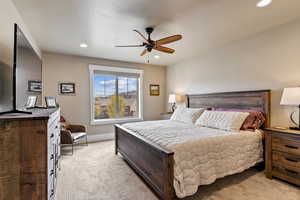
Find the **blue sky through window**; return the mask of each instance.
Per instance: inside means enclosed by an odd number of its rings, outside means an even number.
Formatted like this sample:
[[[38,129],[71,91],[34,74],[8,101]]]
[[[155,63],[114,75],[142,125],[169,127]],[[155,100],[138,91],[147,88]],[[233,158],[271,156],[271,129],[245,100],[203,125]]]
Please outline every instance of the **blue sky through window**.
[[[115,87],[116,81],[116,77],[112,76],[102,75],[95,75],[94,78],[94,92],[95,96],[107,96],[114,95],[115,93],[116,88]],[[131,92],[132,91],[137,91],[137,78],[118,77],[118,83],[119,93]]]

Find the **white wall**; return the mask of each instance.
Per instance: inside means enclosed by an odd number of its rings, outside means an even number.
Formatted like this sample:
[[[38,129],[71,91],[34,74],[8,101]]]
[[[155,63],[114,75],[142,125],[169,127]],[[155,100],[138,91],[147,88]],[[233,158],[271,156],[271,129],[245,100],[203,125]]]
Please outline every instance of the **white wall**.
[[[290,23],[280,26],[242,41],[238,41],[218,49],[213,50],[204,55],[200,55],[191,59],[186,60],[171,66],[167,67],[167,93],[193,94],[198,93],[222,92],[231,91],[266,89],[272,89],[272,117],[271,121],[272,125],[287,125],[290,123],[288,118],[290,111],[295,109],[279,105],[282,89],[291,86],[300,86],[300,21]]]
[[[40,56],[41,56],[41,52],[37,44],[30,33],[20,15],[18,11],[11,0],[1,0],[0,5],[0,56],[0,60],[5,63],[11,66],[12,65],[13,57],[14,34],[14,23],[17,23],[20,27],[24,33],[24,34],[30,42],[39,55]]]
[[[144,120],[152,120],[159,119],[160,115],[165,109],[165,97],[166,79],[165,81],[166,73],[166,67],[160,66],[141,64],[117,61],[84,57],[77,56],[73,56],[51,53],[43,52],[43,72],[44,94],[46,96],[55,96],[57,99],[61,107],[62,115],[69,121],[75,123],[82,124],[87,126],[89,135],[102,134],[109,134],[113,133],[113,125],[90,125],[90,105],[89,64],[93,64],[116,67],[129,67],[144,70],[144,76],[143,74],[144,84],[143,98]],[[58,95],[58,82],[76,82],[76,96],[66,96]],[[160,96],[149,96],[149,84],[159,84],[161,88],[161,92]]]

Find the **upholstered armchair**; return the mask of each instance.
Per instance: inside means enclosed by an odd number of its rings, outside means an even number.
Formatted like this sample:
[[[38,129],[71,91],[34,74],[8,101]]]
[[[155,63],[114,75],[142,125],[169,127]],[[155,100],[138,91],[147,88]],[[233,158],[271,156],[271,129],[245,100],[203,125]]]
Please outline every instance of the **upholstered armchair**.
[[[81,125],[75,125],[64,122],[61,122],[61,144],[64,145],[71,145],[72,147],[72,156],[74,152],[74,145],[79,144],[80,140],[85,139],[85,144],[88,145],[87,135],[85,126]]]

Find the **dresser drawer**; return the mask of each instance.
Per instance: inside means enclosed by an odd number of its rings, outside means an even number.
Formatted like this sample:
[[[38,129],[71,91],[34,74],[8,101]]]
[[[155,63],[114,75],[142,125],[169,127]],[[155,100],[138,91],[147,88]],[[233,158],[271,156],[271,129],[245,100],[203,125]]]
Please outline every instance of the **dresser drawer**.
[[[57,111],[51,114],[49,118],[49,123],[51,124],[54,120],[58,120],[59,122],[60,118],[60,110],[57,110]]]
[[[50,178],[48,180],[48,200],[50,200],[54,199],[55,195],[54,181],[54,177]]]
[[[48,133],[49,141],[51,141],[55,140],[59,137],[60,133],[60,126],[58,122],[54,123],[52,123],[48,128]]]
[[[48,121],[48,132],[52,132],[56,130],[59,130],[60,129],[60,125],[59,120],[60,122],[60,117],[59,113],[61,112],[56,112],[52,115],[51,116]]]
[[[273,151],[272,154],[272,161],[274,165],[281,166],[285,166],[290,167],[290,168],[300,172],[300,156],[298,156],[291,154],[281,152]]]
[[[300,140],[293,137],[282,136],[274,135],[272,137],[272,149],[275,150],[292,154],[299,156],[300,156]]]
[[[49,162],[48,167],[48,172],[49,176],[53,174],[52,170],[53,171],[54,171],[55,163],[55,154],[51,154],[51,155],[48,162]]]
[[[50,124],[48,125],[48,129],[51,130],[58,129],[59,127],[59,118],[57,118],[55,119],[47,124]]]

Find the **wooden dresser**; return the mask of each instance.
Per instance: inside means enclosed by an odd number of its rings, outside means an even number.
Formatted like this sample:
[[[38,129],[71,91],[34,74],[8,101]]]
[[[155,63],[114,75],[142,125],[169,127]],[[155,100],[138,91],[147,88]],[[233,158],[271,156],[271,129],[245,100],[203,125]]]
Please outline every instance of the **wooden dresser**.
[[[0,200],[55,200],[55,188],[59,157],[60,157],[60,124],[59,126],[60,113],[59,109],[39,109],[33,110],[33,114],[29,115],[28,114],[2,115],[0,117]]]
[[[266,136],[266,176],[269,178],[276,177],[295,184],[300,185],[300,131],[292,130],[282,130],[274,128],[265,128]]]

